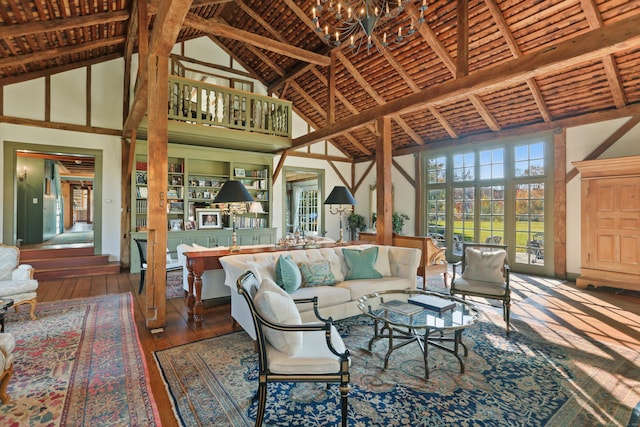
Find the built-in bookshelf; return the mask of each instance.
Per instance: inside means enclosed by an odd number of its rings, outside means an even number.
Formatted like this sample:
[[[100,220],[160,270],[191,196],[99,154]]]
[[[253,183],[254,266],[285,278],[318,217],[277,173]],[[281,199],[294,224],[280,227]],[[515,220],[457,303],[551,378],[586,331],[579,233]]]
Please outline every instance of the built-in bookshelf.
[[[245,186],[256,202],[247,205],[247,213],[236,216],[236,228],[270,228],[271,156],[267,155],[226,150],[210,149],[169,144],[168,180],[166,197],[167,213],[167,228],[170,232],[213,231],[220,229],[230,228],[229,217],[213,202],[223,184],[230,179],[240,180]],[[136,152],[135,171],[132,175],[132,212],[132,232],[146,232],[148,225],[148,170],[146,151],[143,143],[136,147]],[[205,224],[202,220],[204,214],[217,218],[215,225]],[[248,158],[256,161],[246,162]]]

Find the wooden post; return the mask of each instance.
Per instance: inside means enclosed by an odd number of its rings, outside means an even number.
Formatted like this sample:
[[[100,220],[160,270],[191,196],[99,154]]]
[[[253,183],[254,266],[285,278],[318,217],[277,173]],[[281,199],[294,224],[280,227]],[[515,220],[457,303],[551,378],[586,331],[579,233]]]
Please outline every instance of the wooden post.
[[[148,146],[147,150],[148,166],[148,246],[147,260],[149,266],[145,280],[146,300],[146,320],[148,328],[158,328],[164,326],[166,317],[165,307],[166,303],[166,263],[167,229],[168,145],[168,112],[166,107],[168,100],[168,56],[150,54],[148,60],[148,80],[149,84],[148,99]]]
[[[377,238],[376,243],[384,245],[391,245],[393,232],[392,223],[393,204],[391,171],[392,167],[391,119],[391,116],[385,116],[376,120],[377,133],[376,148],[377,208],[377,217],[376,222]]]
[[[554,222],[554,275],[559,278],[566,278],[566,220],[566,196],[567,198],[565,181],[566,167],[566,129],[562,129],[554,134],[554,163],[555,167],[554,176],[554,203],[553,207],[555,215]]]

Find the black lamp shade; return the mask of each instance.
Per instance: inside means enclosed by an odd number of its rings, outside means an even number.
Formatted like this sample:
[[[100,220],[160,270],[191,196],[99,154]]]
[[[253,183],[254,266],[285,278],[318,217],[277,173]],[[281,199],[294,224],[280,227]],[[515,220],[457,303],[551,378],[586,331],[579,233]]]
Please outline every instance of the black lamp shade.
[[[217,195],[213,201],[214,204],[221,203],[254,202],[254,200],[243,184],[239,181],[235,180],[227,180],[223,185]]]
[[[349,190],[343,186],[335,186],[323,204],[336,205],[355,205],[356,202]]]

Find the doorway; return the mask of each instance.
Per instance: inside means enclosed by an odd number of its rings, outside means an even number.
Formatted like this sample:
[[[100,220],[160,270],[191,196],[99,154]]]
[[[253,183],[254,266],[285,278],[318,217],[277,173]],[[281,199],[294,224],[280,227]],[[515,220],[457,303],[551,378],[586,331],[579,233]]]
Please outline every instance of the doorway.
[[[322,204],[324,197],[324,171],[320,169],[285,167],[283,171],[285,179],[284,185],[283,228],[285,236],[297,232],[302,235],[317,236],[324,236],[324,222]]]
[[[3,210],[3,240],[9,244],[13,244],[24,249],[51,249],[89,247],[99,247],[101,240],[100,232],[101,216],[99,210],[94,209],[94,201],[100,192],[95,176],[100,176],[102,167],[102,156],[100,151],[63,147],[55,147],[5,142],[5,171],[12,171],[4,174],[4,200],[14,202],[5,204]]]

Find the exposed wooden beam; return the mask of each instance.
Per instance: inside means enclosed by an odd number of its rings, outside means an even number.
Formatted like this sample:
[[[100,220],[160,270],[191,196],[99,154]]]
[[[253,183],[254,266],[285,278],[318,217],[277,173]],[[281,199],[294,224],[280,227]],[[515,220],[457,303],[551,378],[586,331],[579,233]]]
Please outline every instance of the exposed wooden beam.
[[[290,157],[296,157],[313,159],[324,160],[334,162],[344,162],[351,163],[353,159],[346,157],[341,157],[333,155],[322,154],[309,152],[293,151],[286,151]]]
[[[340,171],[336,166],[332,160],[327,161],[331,167],[339,178],[343,185],[349,189],[351,191],[352,191],[352,187],[349,182],[345,178]]]
[[[562,129],[561,131],[554,134],[554,192],[553,199],[554,231],[553,235],[554,241],[554,255],[553,259],[555,276],[561,278],[566,278],[566,263],[567,259],[566,255],[567,223],[566,211],[567,199],[567,187],[563,178],[566,172],[566,129]]]
[[[463,78],[452,80],[391,101],[384,105],[377,106],[308,134],[294,139],[293,146],[298,146],[325,139],[355,127],[362,126],[381,116],[424,109],[426,106],[457,99],[482,91],[494,91],[509,85],[513,85],[526,79],[551,73],[556,73],[566,68],[582,63],[600,59],[604,56],[620,51],[633,49],[640,46],[640,15],[635,15],[599,29],[579,35],[571,39],[562,41],[553,46],[535,52],[473,73]]]
[[[53,48],[38,52],[2,58],[0,60],[0,68],[21,66],[36,62],[52,60],[67,55],[74,55],[80,53],[121,44],[125,42],[125,36],[118,36],[109,38],[67,47]],[[76,63],[74,68],[78,67]]]
[[[469,74],[469,9],[468,0],[457,0],[457,22],[456,29],[457,43],[456,41],[457,51],[456,77],[460,78]]]
[[[376,239],[376,243],[384,245],[391,245],[393,229],[392,224],[392,215],[394,208],[393,204],[392,177],[391,173],[392,163],[391,117],[379,117],[376,122],[376,126],[378,129],[378,134],[376,138],[376,180],[377,192],[376,211],[377,215],[376,226],[377,235]]]
[[[179,61],[184,62],[205,66],[205,67],[219,70],[235,74],[240,76],[252,78],[256,76],[251,73],[225,66],[224,66],[209,62],[200,60],[197,59],[176,54],[171,54],[170,57]]]
[[[280,76],[284,76],[285,74],[284,70],[280,67],[273,61],[264,53],[258,49],[251,45],[247,45],[246,48],[272,69]]]
[[[592,160],[596,159],[625,135],[640,123],[640,115],[633,116],[603,142],[585,157],[583,160]],[[566,174],[565,183],[569,183],[574,177],[578,175],[579,171],[574,167]]]
[[[281,155],[281,156],[275,169],[273,175],[272,179],[272,183],[276,181],[284,165],[286,159],[288,155],[288,152],[284,151]]]
[[[317,113],[321,115],[323,119],[327,120],[327,114],[325,110],[295,81],[290,81],[290,87],[298,93],[311,107],[315,109]]]
[[[14,25],[6,25],[2,27],[2,38],[6,39],[14,37],[21,37],[39,33],[50,32],[54,31],[56,32],[87,27],[119,22],[126,21],[130,16],[129,10],[122,10],[118,11],[104,12],[83,16],[77,16],[65,18],[37,21]]]
[[[275,29],[265,20],[257,13],[252,9],[242,0],[234,0],[235,4],[239,6],[243,11],[258,23],[271,34],[279,41],[283,43],[287,43],[287,40]]]
[[[500,127],[496,120],[493,116],[488,110],[486,106],[482,101],[477,94],[470,94],[469,98],[471,102],[474,106],[489,128],[494,131],[499,131]]]
[[[456,75],[456,66],[454,61],[445,46],[440,41],[429,25],[420,25],[417,29],[418,31],[451,73],[454,78]],[[409,16],[416,16],[419,12],[414,4],[410,3],[404,8]]]
[[[0,123],[7,123],[19,125],[62,130],[98,134],[103,135],[120,136],[122,132],[118,129],[113,129],[100,127],[79,125],[75,124],[55,122],[30,119],[26,118],[6,116],[2,115],[0,118]]]
[[[412,187],[416,188],[416,180],[408,173],[406,171],[396,160],[392,159],[392,163],[393,165],[409,183]]]
[[[364,181],[364,180],[367,176],[375,164],[375,161],[371,161],[369,165],[364,172],[361,177],[358,181],[354,186],[354,192],[357,192],[359,188]]]
[[[190,12],[185,19],[184,24],[189,27],[217,37],[222,37],[242,42],[273,52],[292,58],[318,65],[327,66],[330,64],[330,58],[326,56],[321,55],[284,43],[245,31],[220,22],[217,18],[206,20]]]

